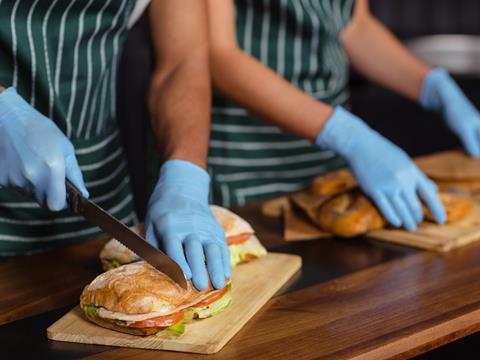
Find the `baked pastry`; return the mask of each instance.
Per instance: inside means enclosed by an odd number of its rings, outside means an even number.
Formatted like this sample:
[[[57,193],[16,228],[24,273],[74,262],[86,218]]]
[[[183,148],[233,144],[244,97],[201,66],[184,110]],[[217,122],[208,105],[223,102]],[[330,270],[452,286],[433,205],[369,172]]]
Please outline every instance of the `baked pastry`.
[[[312,181],[310,189],[311,193],[315,195],[321,196],[330,195],[334,195],[351,190],[358,186],[356,181],[352,174],[348,169],[344,169],[339,170],[323,174],[318,176]]]
[[[200,318],[210,317],[227,308],[231,302],[231,284],[220,290],[208,289],[204,291],[197,291],[189,281],[187,290],[182,288],[167,276],[143,261],[122,266],[101,274],[85,287],[80,298],[80,305],[89,320],[103,327],[125,333],[144,336],[161,333],[177,336],[183,334],[185,322]]]
[[[467,216],[473,208],[473,204],[472,200],[464,196],[459,195],[451,193],[439,192],[439,197],[441,201],[445,208],[446,214],[447,216],[446,223],[450,224],[461,220]],[[425,219],[431,221],[435,221],[433,216],[428,208],[424,204],[423,208]]]
[[[352,237],[361,235],[371,230],[383,228],[386,224],[386,222],[379,212],[369,199],[359,191],[353,191],[341,194],[334,197],[323,204],[317,212],[315,223],[322,229],[340,237]]]

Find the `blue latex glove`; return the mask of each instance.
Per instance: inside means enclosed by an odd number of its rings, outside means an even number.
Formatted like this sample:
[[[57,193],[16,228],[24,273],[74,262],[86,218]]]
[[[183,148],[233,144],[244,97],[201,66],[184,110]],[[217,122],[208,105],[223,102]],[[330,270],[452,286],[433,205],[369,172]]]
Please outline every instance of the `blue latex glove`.
[[[0,94],[0,186],[18,188],[35,195],[36,200],[43,205],[47,205],[50,210],[57,211],[66,208],[66,192],[65,179],[67,178],[81,191],[84,196],[88,197],[88,192],[85,186],[81,172],[75,156],[73,145],[51,120],[45,117],[19,96],[14,88],[8,88]]]
[[[436,185],[422,173],[405,152],[372,129],[361,120],[341,107],[337,107],[317,138],[316,142],[319,146],[335,151],[347,160],[361,188],[374,202],[388,222],[397,227],[402,226],[411,231],[415,229],[417,225],[423,218],[422,207],[418,195],[420,195],[438,223],[444,223],[446,219],[445,211],[438,197]]]
[[[218,289],[225,287],[225,278],[230,278],[231,274],[230,263],[230,255],[224,231],[215,219],[208,205],[208,200],[210,177],[206,171],[190,162],[179,160],[169,160],[162,166],[159,179],[149,201],[148,210],[145,222],[146,236],[147,241],[156,247],[160,244],[165,251],[182,269],[187,279],[192,279],[193,283],[197,289],[204,290],[208,285],[207,269],[213,286]]]
[[[424,109],[432,110],[440,112],[443,116],[448,127],[458,136],[467,152],[471,156],[476,157],[480,157],[480,114],[474,106],[467,98],[457,84],[450,76],[446,70],[438,68],[431,71],[424,80],[421,92],[420,103]]]

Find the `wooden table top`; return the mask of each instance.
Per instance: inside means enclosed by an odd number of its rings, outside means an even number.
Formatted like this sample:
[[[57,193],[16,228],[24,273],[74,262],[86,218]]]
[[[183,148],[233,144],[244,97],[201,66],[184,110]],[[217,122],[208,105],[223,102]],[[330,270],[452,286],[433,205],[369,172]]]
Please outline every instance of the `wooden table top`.
[[[480,245],[473,245],[445,254],[423,252],[366,239],[343,240],[331,239],[286,244],[281,238],[281,227],[279,221],[262,218],[258,205],[249,205],[236,211],[252,223],[260,238],[270,249],[300,254],[304,262],[301,274],[285,293],[274,298],[217,354],[207,356],[212,359],[259,358],[285,358],[308,359],[322,357],[335,359],[350,358],[408,357],[424,352],[480,330],[480,284],[477,280],[480,276]],[[70,358],[90,355],[94,358],[119,359],[188,359],[204,357],[199,355],[52,342],[46,339],[45,328],[76,303],[83,286],[101,271],[97,256],[105,240],[97,240],[41,254],[0,263],[0,329],[3,349],[0,354],[16,355],[36,353],[36,358]]]

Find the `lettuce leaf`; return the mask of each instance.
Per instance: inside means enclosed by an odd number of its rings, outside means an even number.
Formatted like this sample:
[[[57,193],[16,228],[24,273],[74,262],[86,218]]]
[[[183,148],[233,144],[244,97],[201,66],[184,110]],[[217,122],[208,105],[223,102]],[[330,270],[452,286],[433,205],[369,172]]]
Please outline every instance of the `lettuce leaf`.
[[[118,267],[122,265],[120,262],[114,259],[107,259],[102,262],[103,264],[103,269],[106,271],[111,270]]]
[[[164,334],[177,337],[183,335],[185,328],[183,321],[162,330],[156,333],[156,336],[160,336]]]
[[[84,307],[83,305],[83,310],[88,316],[93,317],[97,316],[97,307],[93,305],[85,305]]]
[[[120,320],[113,320],[113,321],[116,325],[125,327],[129,327],[129,325],[126,321]]]

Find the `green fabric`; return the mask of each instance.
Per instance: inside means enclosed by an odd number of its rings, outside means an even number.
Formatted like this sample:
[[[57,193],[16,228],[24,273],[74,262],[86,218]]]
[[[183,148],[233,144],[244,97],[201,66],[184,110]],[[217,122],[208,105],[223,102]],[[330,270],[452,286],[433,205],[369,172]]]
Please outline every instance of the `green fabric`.
[[[118,58],[124,39],[128,17],[134,4],[134,0],[34,0],[0,1],[0,85],[13,86],[35,108],[53,120],[74,144],[76,154],[92,199],[127,224],[132,224],[136,219],[132,204],[130,185],[115,118],[115,90]],[[41,208],[30,198],[23,198],[6,190],[0,190],[0,255],[13,255],[30,253],[54,246],[97,237],[103,235],[100,230],[66,210],[56,214]]]
[[[237,0],[236,5],[236,26],[239,45],[246,52],[274,70],[295,86],[319,100],[335,105],[348,106],[348,62],[338,35],[350,20],[354,6],[354,0]],[[213,202],[225,206],[241,204],[263,197],[272,196],[301,189],[315,175],[345,166],[345,162],[330,151],[323,151],[306,141],[284,133],[279,129],[249,114],[239,106],[219,96],[214,96],[212,128],[209,156],[209,170],[212,176]]]

